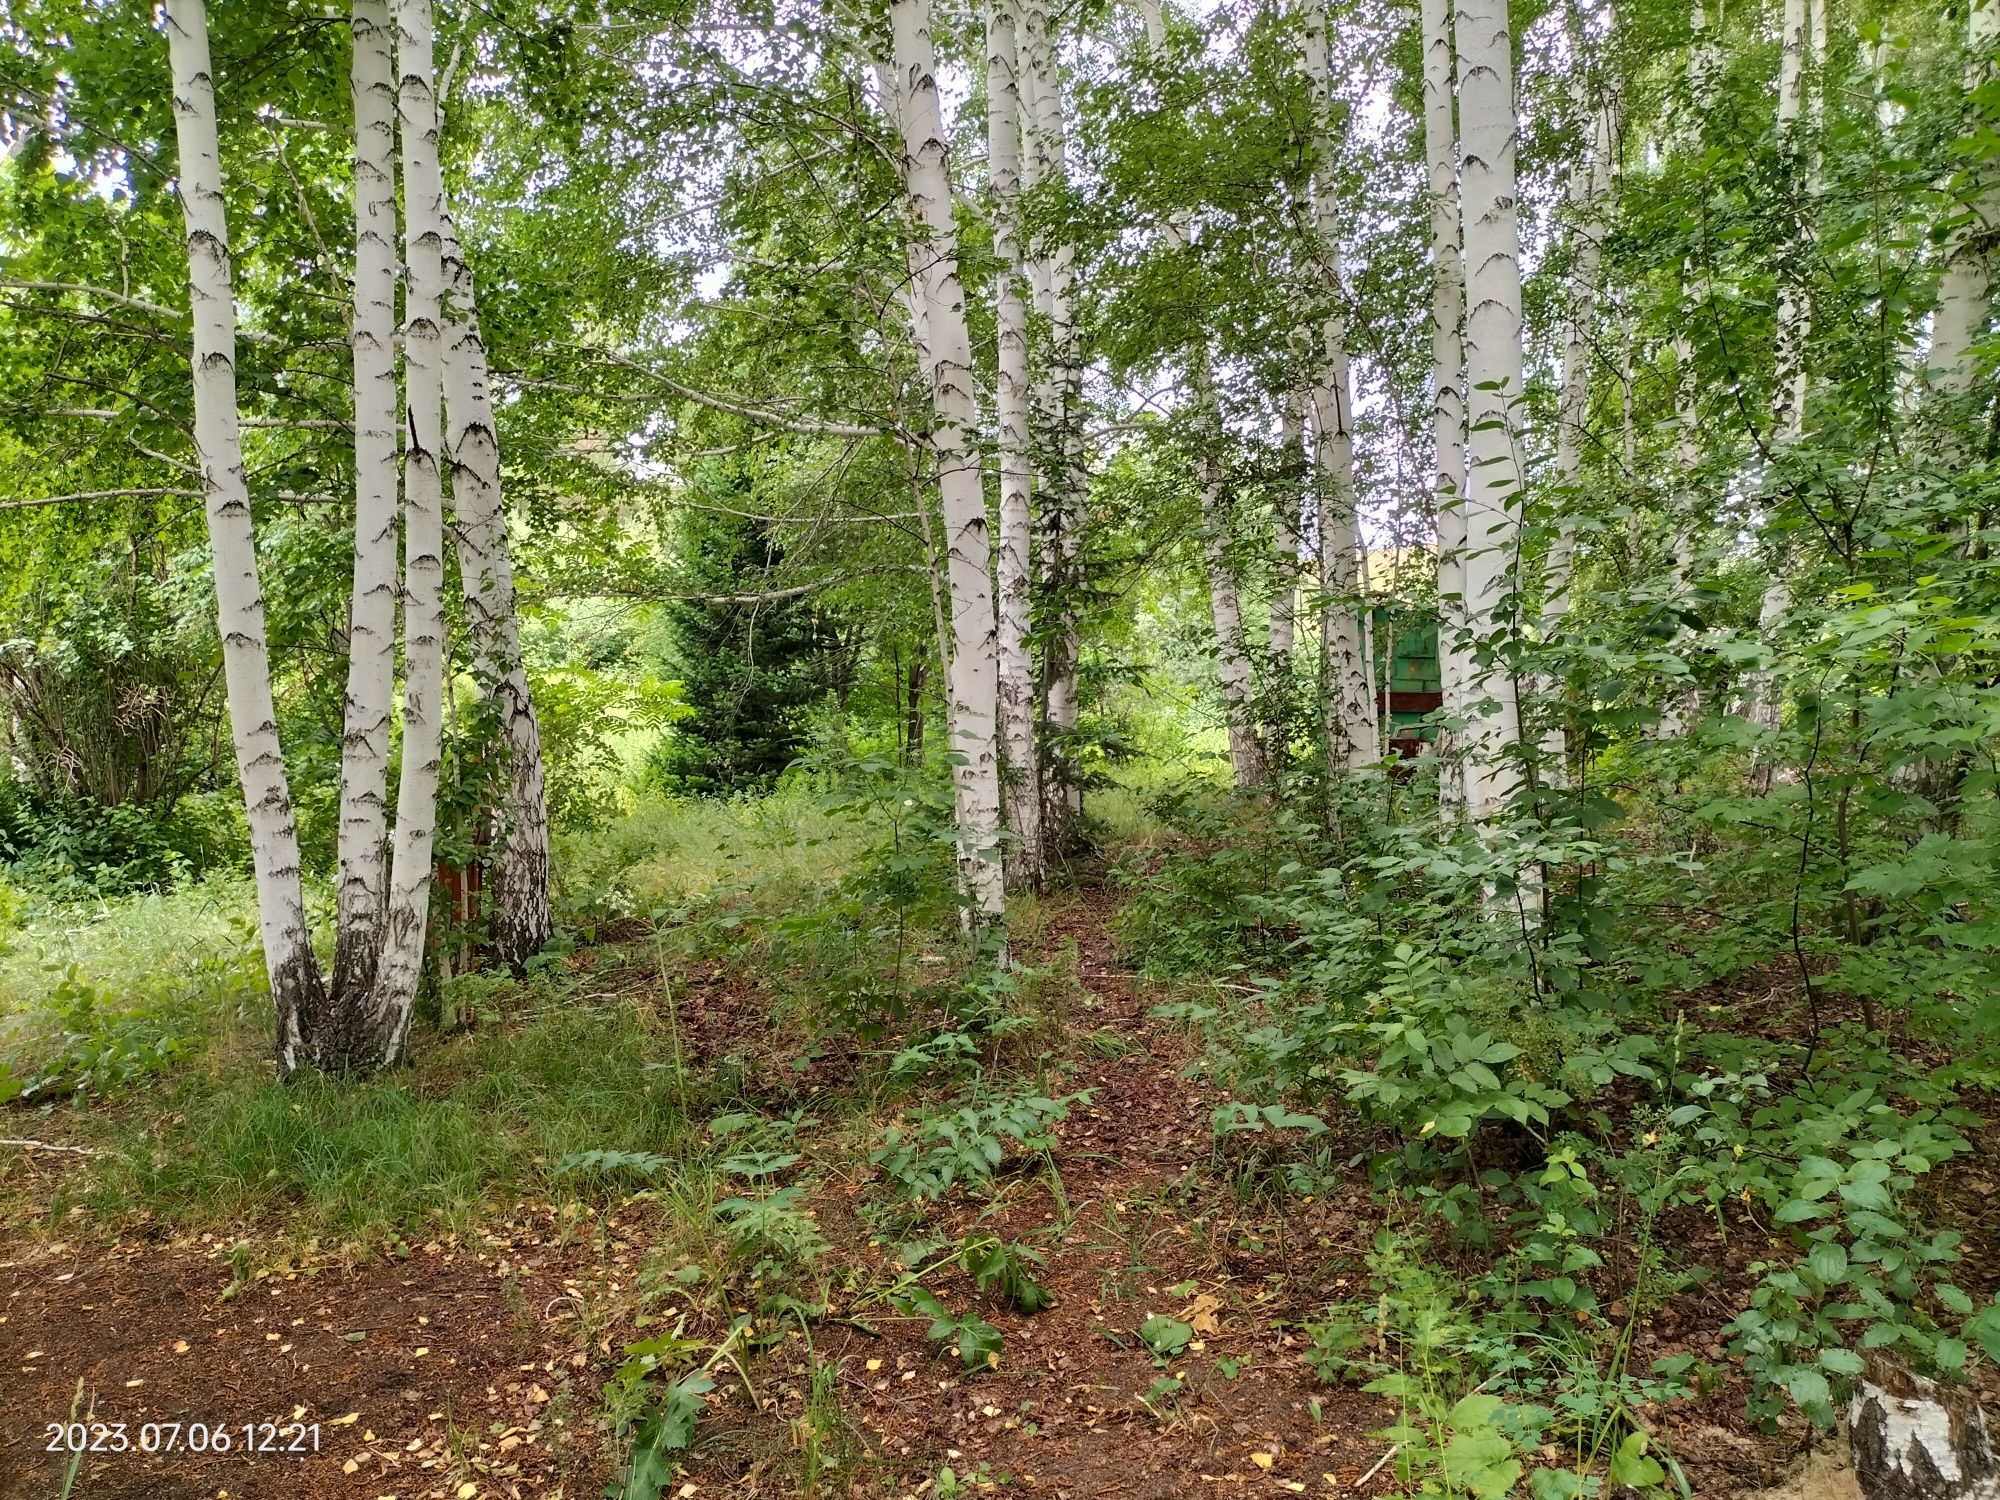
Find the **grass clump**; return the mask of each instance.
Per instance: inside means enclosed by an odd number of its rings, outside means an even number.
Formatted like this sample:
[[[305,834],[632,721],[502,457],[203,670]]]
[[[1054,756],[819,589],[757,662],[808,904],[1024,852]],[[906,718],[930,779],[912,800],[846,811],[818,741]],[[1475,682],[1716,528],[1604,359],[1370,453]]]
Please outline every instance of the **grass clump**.
[[[221,1079],[191,1078],[152,1122],[114,1126],[87,1202],[102,1214],[144,1212],[181,1224],[239,1223],[282,1211],[294,1231],[365,1240],[465,1228],[499,1200],[532,1192],[558,1197],[586,1195],[601,1188],[585,1175],[555,1173],[563,1158],[592,1149],[651,1153],[672,1160],[690,1144],[683,1082],[667,1044],[632,1006],[548,1014],[518,1029],[496,1029],[440,1043],[412,1071],[362,1081],[303,1075],[287,1083],[232,1068]]]

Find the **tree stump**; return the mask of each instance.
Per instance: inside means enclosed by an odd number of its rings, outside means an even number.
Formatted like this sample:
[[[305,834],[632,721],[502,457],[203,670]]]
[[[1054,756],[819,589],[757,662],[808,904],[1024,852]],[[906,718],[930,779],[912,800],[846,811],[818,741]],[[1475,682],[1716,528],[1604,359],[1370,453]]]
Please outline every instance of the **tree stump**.
[[[1854,1473],[1864,1500],[2000,1500],[2000,1468],[1983,1410],[1969,1392],[1945,1387],[1902,1370],[1877,1369],[1858,1383],[1848,1412]]]

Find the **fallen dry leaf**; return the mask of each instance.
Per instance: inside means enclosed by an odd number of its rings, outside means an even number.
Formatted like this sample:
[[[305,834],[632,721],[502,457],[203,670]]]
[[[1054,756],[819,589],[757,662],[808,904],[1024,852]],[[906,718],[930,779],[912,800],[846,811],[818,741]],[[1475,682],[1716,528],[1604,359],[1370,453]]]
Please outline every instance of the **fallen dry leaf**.
[[[1182,1314],[1182,1320],[1187,1322],[1195,1333],[1201,1335],[1213,1335],[1219,1333],[1219,1323],[1216,1315],[1223,1305],[1220,1299],[1210,1293],[1200,1293]]]

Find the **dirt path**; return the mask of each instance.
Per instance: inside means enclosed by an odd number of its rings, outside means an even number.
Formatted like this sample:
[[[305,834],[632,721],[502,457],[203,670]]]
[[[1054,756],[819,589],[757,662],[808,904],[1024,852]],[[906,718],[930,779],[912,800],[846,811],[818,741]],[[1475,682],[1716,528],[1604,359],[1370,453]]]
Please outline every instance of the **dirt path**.
[[[981,1307],[1006,1337],[1000,1369],[968,1379],[934,1356],[919,1327],[882,1327],[880,1339],[849,1337],[830,1347],[856,1377],[847,1404],[882,1453],[907,1463],[929,1452],[932,1477],[940,1460],[959,1476],[1012,1477],[1010,1488],[1072,1500],[1161,1500],[1203,1494],[1256,1496],[1348,1493],[1386,1449],[1369,1435],[1393,1415],[1378,1399],[1322,1385],[1303,1362],[1301,1335],[1273,1327],[1323,1308],[1333,1276],[1297,1275],[1301,1236],[1315,1264],[1342,1262],[1365,1243],[1358,1216],[1321,1204],[1287,1226],[1252,1208],[1187,1194],[1192,1172],[1212,1159],[1211,1114],[1219,1098],[1184,1079],[1186,1039],[1148,1015],[1152,1004],[1120,969],[1106,924],[1108,903],[1092,895],[1058,906],[1050,942],[1073,941],[1092,1004],[1075,1029],[1114,1034],[1133,1050],[1084,1068],[1067,1087],[1091,1089],[1091,1103],[1058,1127],[1055,1160],[1068,1213],[1041,1182],[1008,1201],[986,1227],[1046,1248],[1054,1307],[1031,1317]],[[1181,1355],[1161,1361],[1142,1345],[1136,1331],[1153,1312],[1190,1322],[1198,1335]],[[958,1286],[953,1305],[977,1305],[969,1288]],[[1393,1487],[1393,1474],[1375,1474],[1369,1491]]]
[[[201,1246],[120,1245],[108,1251],[42,1245],[0,1263],[0,1372],[0,1497],[41,1500],[61,1494],[67,1456],[49,1452],[51,1424],[81,1420],[97,1450],[84,1454],[72,1493],[80,1497],[205,1497],[457,1496],[534,1496],[595,1494],[578,1483],[598,1445],[585,1420],[596,1405],[598,1373],[565,1325],[544,1312],[598,1256],[557,1248],[527,1224],[518,1235],[496,1234],[478,1247],[436,1245],[359,1267],[283,1272],[235,1291],[227,1258]],[[209,1434],[218,1427],[228,1435],[227,1453]]]
[[[1079,896],[1056,905],[1048,942],[1074,941],[1087,993],[1070,1028],[1100,1039],[1067,1087],[1093,1094],[1057,1131],[1056,1172],[1007,1184],[984,1225],[1044,1249],[1055,1306],[1030,1318],[998,1310],[966,1282],[937,1283],[950,1304],[987,1316],[1006,1336],[999,1368],[970,1377],[910,1319],[834,1315],[751,1363],[757,1405],[733,1378],[716,1393],[679,1495],[928,1494],[946,1465],[962,1480],[1070,1500],[1348,1493],[1385,1446],[1367,1435],[1390,1416],[1377,1400],[1323,1386],[1302,1363],[1302,1336],[1281,1326],[1320,1307],[1368,1233],[1362,1203],[1313,1205],[1282,1223],[1266,1208],[1188,1195],[1194,1171],[1210,1160],[1213,1097],[1182,1079],[1185,1039],[1154,1019],[1115,960],[1101,898]],[[80,1379],[95,1451],[84,1454],[72,1494],[94,1500],[597,1496],[607,1477],[600,1386],[623,1344],[646,1334],[631,1324],[633,1279],[653,1234],[644,1203],[619,1212],[568,1220],[538,1208],[467,1242],[435,1243],[357,1265],[286,1268],[239,1288],[221,1243],[17,1244],[0,1265],[0,1500],[45,1500],[61,1493],[67,1458],[49,1449],[51,1425],[69,1423]],[[862,1184],[830,1187],[821,1210],[841,1259],[878,1266],[885,1255],[851,1213]],[[1169,1362],[1145,1349],[1136,1329],[1156,1311],[1191,1323],[1195,1340]],[[968,1206],[936,1229],[953,1233],[979,1216]],[[840,1412],[826,1436],[829,1380]],[[1367,1490],[1393,1484],[1381,1469]]]

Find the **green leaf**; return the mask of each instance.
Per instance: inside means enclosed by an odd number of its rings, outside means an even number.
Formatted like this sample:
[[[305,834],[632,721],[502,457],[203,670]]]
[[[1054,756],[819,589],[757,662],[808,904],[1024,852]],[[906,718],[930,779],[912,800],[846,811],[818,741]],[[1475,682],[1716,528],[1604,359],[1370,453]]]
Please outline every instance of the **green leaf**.
[[[1138,1331],[1141,1339],[1156,1356],[1169,1359],[1182,1351],[1193,1338],[1193,1329],[1189,1324],[1168,1316],[1156,1314],[1147,1318]]]
[[[1782,1203],[1776,1211],[1774,1217],[1776,1222],[1782,1224],[1802,1222],[1819,1216],[1826,1211],[1824,1206],[1804,1198],[1793,1198]]]
[[[1596,1487],[1590,1479],[1570,1469],[1545,1468],[1534,1471],[1530,1476],[1530,1489],[1534,1500],[1572,1500],[1593,1493]]]
[[[1893,1198],[1885,1183],[1872,1180],[1863,1180],[1843,1184],[1839,1190],[1840,1198],[1852,1207],[1885,1211],[1894,1207]]]
[[[1665,1481],[1665,1472],[1661,1465],[1647,1455],[1648,1434],[1635,1430],[1626,1437],[1612,1455],[1608,1468],[1608,1477],[1612,1486],[1643,1490],[1658,1486]]]
[[[1789,1366],[1779,1372],[1779,1383],[1783,1385],[1800,1409],[1822,1425],[1830,1424],[1832,1417],[1831,1390],[1828,1380],[1818,1369],[1800,1366]]]
[[[1808,1256],[1808,1266],[1823,1285],[1831,1287],[1840,1283],[1846,1278],[1849,1269],[1848,1256],[1844,1246],[1828,1241],[1814,1244]]]
[[[964,1366],[968,1371],[984,1368],[997,1368],[1004,1335],[994,1325],[976,1317],[968,1317],[958,1322],[956,1346]]]
[[[1501,1398],[1486,1394],[1474,1394],[1461,1399],[1445,1417],[1446,1425],[1455,1432],[1463,1433],[1489,1426],[1504,1404]]]
[[[1853,1376],[1861,1374],[1865,1366],[1861,1355],[1851,1350],[1836,1346],[1822,1349],[1818,1356],[1818,1364],[1824,1371],[1841,1376]]]
[[[1966,1323],[1961,1332],[1976,1341],[1989,1358],[2000,1363],[2000,1302],[1990,1306]]]

